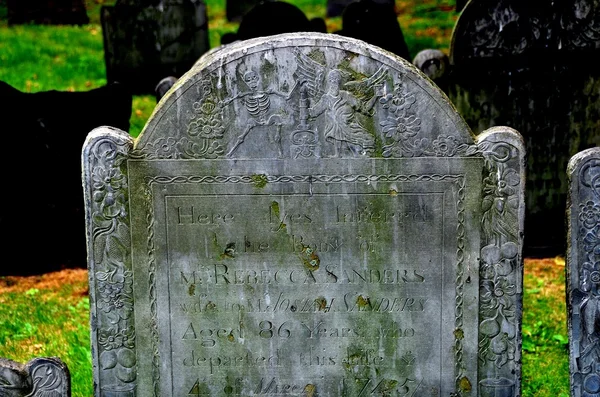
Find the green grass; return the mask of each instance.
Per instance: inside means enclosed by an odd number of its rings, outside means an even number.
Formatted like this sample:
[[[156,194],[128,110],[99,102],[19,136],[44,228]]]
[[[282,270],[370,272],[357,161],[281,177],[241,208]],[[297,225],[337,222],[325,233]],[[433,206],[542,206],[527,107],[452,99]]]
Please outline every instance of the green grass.
[[[568,350],[568,340],[566,315],[565,280],[564,267],[554,264],[550,260],[545,263],[538,262],[535,266],[526,267],[524,282],[524,291],[523,324],[522,328],[523,338],[523,397],[534,396],[540,396],[569,397],[569,375]]]
[[[35,357],[59,357],[69,368],[71,375],[73,396],[92,396],[93,384],[91,361],[89,319],[89,301],[86,286],[81,283],[77,285],[66,283],[59,288],[49,289],[30,288],[24,292],[12,292],[0,294],[0,356],[24,363]]]

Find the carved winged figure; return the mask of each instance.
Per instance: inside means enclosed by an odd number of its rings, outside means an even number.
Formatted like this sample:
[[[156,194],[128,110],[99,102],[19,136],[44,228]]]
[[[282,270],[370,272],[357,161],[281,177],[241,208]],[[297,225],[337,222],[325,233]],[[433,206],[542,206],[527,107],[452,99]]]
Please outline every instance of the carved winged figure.
[[[296,49],[298,84],[307,86],[309,95],[313,101],[308,109],[308,117],[316,118],[324,114],[325,120],[325,127],[324,136],[326,141],[334,145],[334,156],[339,157],[346,148],[352,153],[364,154],[374,149],[375,145],[374,134],[369,132],[363,125],[358,117],[357,112],[372,118],[372,111],[377,99],[383,96],[382,90],[384,81],[387,76],[387,71],[383,66],[370,77],[343,83],[343,72],[337,69],[332,69],[327,72],[327,68]],[[327,88],[323,92],[323,87]]]

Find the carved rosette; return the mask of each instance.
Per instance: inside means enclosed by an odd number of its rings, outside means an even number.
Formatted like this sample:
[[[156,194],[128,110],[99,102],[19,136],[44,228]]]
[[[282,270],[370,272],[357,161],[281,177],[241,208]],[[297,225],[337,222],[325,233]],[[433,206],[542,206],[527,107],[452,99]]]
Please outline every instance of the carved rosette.
[[[569,230],[569,250],[567,258],[567,283],[571,381],[571,395],[577,397],[585,397],[600,396],[600,367],[598,358],[600,353],[600,335],[597,324],[600,317],[600,148],[594,148],[582,152],[573,157],[569,163],[568,172],[570,180],[570,193],[568,210]]]
[[[88,137],[84,150],[84,176],[87,188],[84,192],[86,203],[86,217],[88,242],[92,339],[92,348],[94,352],[94,369],[98,381],[96,395],[106,395],[135,396],[136,366],[133,288],[128,206],[128,188],[125,159],[133,144],[128,135],[120,131],[104,127],[92,131]]]
[[[505,127],[497,127],[484,132],[479,138],[478,146],[485,159],[486,169],[484,173],[482,201],[482,241],[480,254],[479,285],[479,344],[478,348],[480,377],[478,387],[479,395],[485,396],[489,395],[518,396],[520,392],[521,350],[522,279],[523,265],[521,253],[522,249],[524,202],[524,144],[515,131]]]

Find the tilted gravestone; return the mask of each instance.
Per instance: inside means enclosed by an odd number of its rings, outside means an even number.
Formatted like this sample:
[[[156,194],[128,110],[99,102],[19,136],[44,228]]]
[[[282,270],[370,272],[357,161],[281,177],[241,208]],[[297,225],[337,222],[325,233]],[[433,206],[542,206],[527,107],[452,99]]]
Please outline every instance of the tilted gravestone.
[[[443,94],[410,63],[363,42],[331,34],[303,33],[280,35],[234,43],[206,56],[165,95],[140,136],[134,140],[121,131],[106,127],[91,131],[84,146],[83,159],[89,262],[93,363],[96,394],[125,396],[228,395],[357,396],[361,395],[520,396],[523,198],[524,147],[518,132],[501,126],[475,137]]]
[[[155,87],[161,79],[167,76],[181,76],[191,68],[196,60],[209,49],[208,22],[205,3],[201,0],[176,0],[144,1],[120,0],[113,6],[103,6],[101,12],[104,46],[104,52],[107,78],[109,82],[118,81],[131,87],[135,94],[153,94]]]
[[[600,22],[600,4],[591,0],[566,1],[534,0],[526,2],[516,0],[487,1],[473,0],[466,4],[455,26],[450,52],[450,74],[442,86],[448,86],[448,95],[466,121],[476,133],[496,125],[509,125],[522,133],[528,153],[527,176],[525,254],[533,256],[564,255],[566,239],[564,221],[567,191],[566,168],[570,157],[580,151],[600,144],[600,71],[590,60],[596,58],[600,49],[600,34],[597,27]]]
[[[71,397],[71,386],[70,373],[68,368],[59,358],[53,357],[40,357],[30,360],[27,364],[23,364],[7,359],[0,357],[0,396],[7,397]]]
[[[567,216],[568,225],[567,286],[567,297],[570,364],[570,378],[571,396],[576,397],[592,396],[600,393],[600,369],[597,351],[600,347],[600,334],[598,329],[600,294],[600,147],[583,151],[573,156],[568,165],[569,189],[569,202]]]

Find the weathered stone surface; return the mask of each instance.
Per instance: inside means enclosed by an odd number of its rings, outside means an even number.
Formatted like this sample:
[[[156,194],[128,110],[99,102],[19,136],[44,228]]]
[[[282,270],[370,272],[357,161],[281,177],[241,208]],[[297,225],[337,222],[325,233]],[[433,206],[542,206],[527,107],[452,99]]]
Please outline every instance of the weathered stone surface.
[[[600,23],[600,6],[595,1],[555,2],[548,0],[538,0],[525,2],[508,0],[494,1],[473,0],[467,4],[456,24],[451,45],[449,74],[442,87],[446,89],[450,99],[473,130],[479,132],[496,125],[509,125],[521,132],[525,140],[528,154],[527,177],[525,254],[532,256],[564,255],[566,238],[563,218],[566,203],[567,185],[565,170],[570,157],[580,151],[600,144],[600,99],[599,95],[600,73],[592,62],[600,42],[597,27]]]
[[[567,296],[570,368],[570,378],[571,396],[576,397],[589,396],[600,393],[600,377],[598,356],[599,338],[597,323],[599,319],[598,306],[600,299],[600,280],[598,271],[600,267],[600,148],[592,148],[574,155],[568,164],[569,190],[569,201],[567,215],[568,228],[567,285]]]
[[[333,34],[289,34],[230,44],[208,55],[174,85],[163,98],[139,138],[133,140],[121,131],[102,127],[90,133],[83,151],[84,183],[86,194],[94,374],[97,394],[117,392],[147,396],[287,394],[301,396],[357,396],[361,394],[520,396],[522,261],[521,255],[524,205],[524,148],[518,132],[501,126],[475,137],[443,94],[409,63],[365,43]]]
[[[71,388],[70,373],[68,368],[59,358],[53,357],[46,357],[34,358],[26,364],[22,364],[11,360],[0,357],[0,395],[4,397],[71,397]]]
[[[208,24],[205,3],[201,0],[168,0],[137,2],[122,0],[111,7],[105,5],[101,10],[107,78],[109,82],[117,81],[130,86],[135,94],[154,94],[155,87],[162,78],[169,76],[179,77],[187,71],[201,55],[209,49]]]

